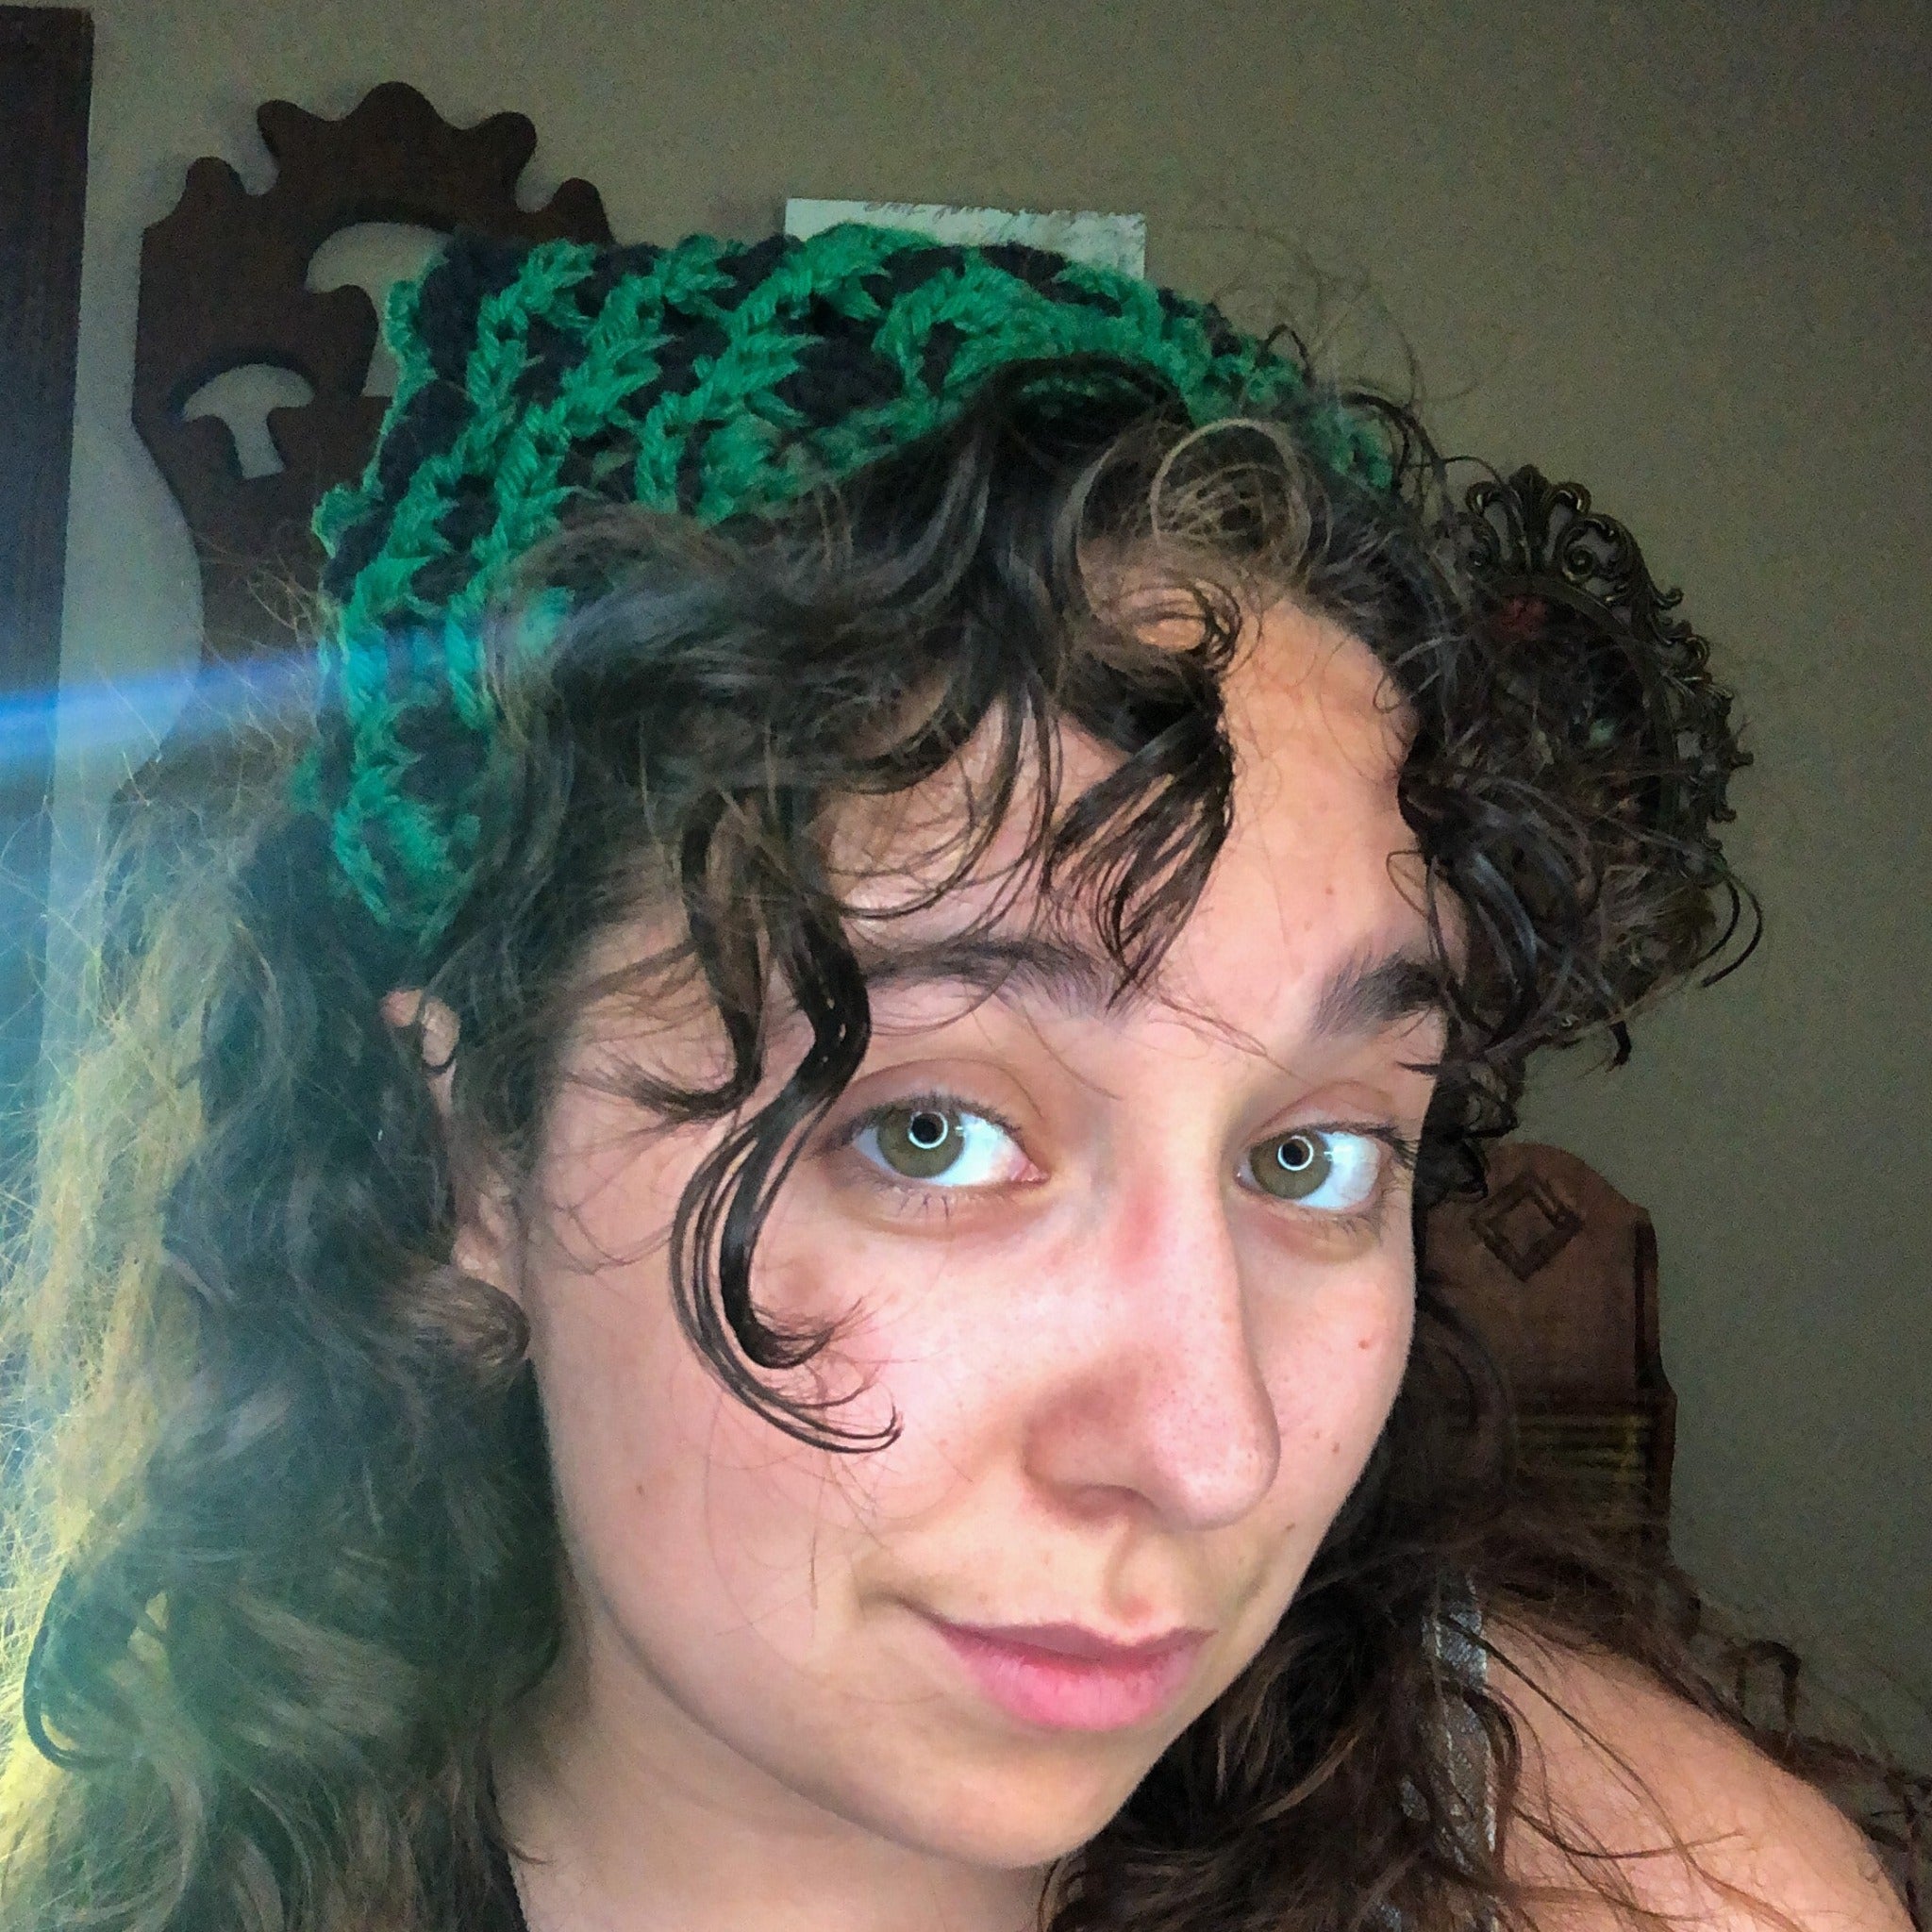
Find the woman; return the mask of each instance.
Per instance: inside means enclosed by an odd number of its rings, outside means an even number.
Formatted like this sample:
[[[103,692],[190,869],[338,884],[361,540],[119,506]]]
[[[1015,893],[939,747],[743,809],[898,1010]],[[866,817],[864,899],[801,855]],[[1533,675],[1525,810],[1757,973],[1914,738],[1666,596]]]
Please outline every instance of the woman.
[[[1530,1050],[1599,1033],[1716,952],[1732,890],[1711,830],[1739,755],[1693,645],[1495,606],[1417,430],[1174,295],[1048,257],[846,227],[808,242],[608,251],[458,244],[391,313],[405,378],[368,477],[324,507],[333,637],[314,727],[238,740],[234,801],[151,810],[118,863],[92,1044],[50,1123],[42,1197],[14,1298],[34,1466],[17,1490],[20,1732],[8,1763],[2,1924],[41,1928],[1113,1928],[1588,1923],[1612,1915],[1899,1924],[1851,1829],[1699,1707],[1638,1591],[1496,1510],[1464,1414],[1481,1365],[1417,1277],[1412,1221],[1507,1120]]]

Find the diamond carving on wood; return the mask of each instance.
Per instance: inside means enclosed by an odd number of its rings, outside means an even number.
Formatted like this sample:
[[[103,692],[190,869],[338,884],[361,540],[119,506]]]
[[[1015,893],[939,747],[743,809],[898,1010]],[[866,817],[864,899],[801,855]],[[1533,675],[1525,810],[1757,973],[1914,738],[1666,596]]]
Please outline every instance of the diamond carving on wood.
[[[1471,1225],[1486,1247],[1520,1280],[1525,1282],[1552,1261],[1582,1229],[1582,1220],[1540,1175],[1525,1170],[1502,1186],[1471,1215]]]
[[[293,627],[278,613],[314,589],[321,558],[308,525],[325,490],[360,475],[373,449],[387,399],[363,393],[379,326],[373,304],[360,287],[311,291],[306,281],[315,250],[339,230],[372,222],[404,223],[446,233],[461,227],[505,238],[608,242],[611,236],[598,190],[581,179],[566,180],[543,208],[526,211],[515,200],[515,184],[537,145],[533,123],[519,113],[498,113],[467,129],[452,125],[414,89],[396,82],[375,87],[347,117],[328,121],[283,100],[264,104],[256,119],[278,171],[271,188],[251,195],[231,165],[213,157],[192,162],[177,207],[144,233],[132,411],[137,428],[182,508],[195,544],[204,592],[206,657],[233,658],[293,641]],[[216,416],[183,417],[184,405],[215,376],[254,363],[292,371],[311,387],[312,400],[269,410],[267,428],[284,469],[245,477],[231,429]]]

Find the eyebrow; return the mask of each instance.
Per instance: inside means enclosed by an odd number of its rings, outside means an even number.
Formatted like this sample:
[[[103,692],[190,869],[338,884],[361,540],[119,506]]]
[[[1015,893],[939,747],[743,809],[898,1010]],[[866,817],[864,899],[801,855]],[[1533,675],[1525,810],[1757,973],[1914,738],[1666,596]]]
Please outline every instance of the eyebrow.
[[[1323,1039],[1370,1037],[1426,1014],[1444,1010],[1444,991],[1441,972],[1430,958],[1408,949],[1375,957],[1358,955],[1337,967],[1325,981],[1316,1003],[1313,1031]]]
[[[869,989],[914,985],[958,985],[1017,1003],[1037,999],[1077,1018],[1094,1016],[1124,1001],[1119,969],[1095,953],[1047,935],[971,933],[936,940],[864,962],[863,971]]]
[[[967,934],[944,938],[874,958],[862,968],[871,990],[906,986],[955,985],[1016,1005],[1039,1000],[1072,1017],[1094,1017],[1147,998],[1145,988],[1124,987],[1119,967],[1097,953],[1047,934]],[[1444,1006],[1441,974],[1429,958],[1408,949],[1380,955],[1357,954],[1338,964],[1324,980],[1315,1002],[1311,1032],[1324,1040],[1372,1037]]]

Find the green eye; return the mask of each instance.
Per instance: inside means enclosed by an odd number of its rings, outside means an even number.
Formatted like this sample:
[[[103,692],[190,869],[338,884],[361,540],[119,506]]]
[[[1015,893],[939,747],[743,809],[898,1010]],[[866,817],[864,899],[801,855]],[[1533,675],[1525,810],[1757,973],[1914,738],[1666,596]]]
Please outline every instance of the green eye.
[[[927,1180],[941,1177],[958,1162],[963,1150],[962,1122],[956,1116],[934,1108],[923,1107],[888,1112],[876,1120],[870,1130],[880,1160],[893,1171],[908,1178]]]
[[[1365,1208],[1375,1199],[1389,1158],[1388,1143],[1372,1134],[1337,1127],[1307,1127],[1277,1136],[1252,1146],[1243,1164],[1246,1176],[1259,1191],[1308,1213],[1347,1214]]]
[[[862,1118],[849,1143],[865,1160],[895,1178],[958,1191],[1001,1186],[1024,1178],[1028,1165],[1012,1130],[979,1109],[937,1095],[911,1099],[879,1108]]]
[[[1250,1155],[1251,1169],[1257,1185],[1271,1197],[1301,1202],[1317,1193],[1334,1172],[1335,1161],[1324,1136],[1301,1130],[1258,1144]]]

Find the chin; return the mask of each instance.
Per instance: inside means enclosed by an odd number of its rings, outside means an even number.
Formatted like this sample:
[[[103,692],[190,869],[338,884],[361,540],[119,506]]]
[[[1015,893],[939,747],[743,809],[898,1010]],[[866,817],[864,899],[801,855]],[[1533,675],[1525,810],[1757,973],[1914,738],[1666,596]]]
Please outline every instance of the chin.
[[[1055,1818],[990,1815],[965,1826],[956,1815],[939,1822],[932,1836],[921,1835],[921,1845],[947,1860],[989,1871],[1026,1871],[1052,1865],[1083,1848],[1110,1822],[1120,1807],[1116,1806],[1076,1817],[1069,1810]]]
[[[885,1834],[948,1859],[991,1870],[1024,1870],[1048,1865],[1081,1849],[1114,1818],[1151,1766],[1152,1760],[1137,1757],[1131,1764],[1068,1763],[1065,1759],[1024,1767],[983,1768],[937,1778],[921,1792],[916,1813],[907,1805],[911,1792],[895,1792],[888,1814],[872,1821]]]

